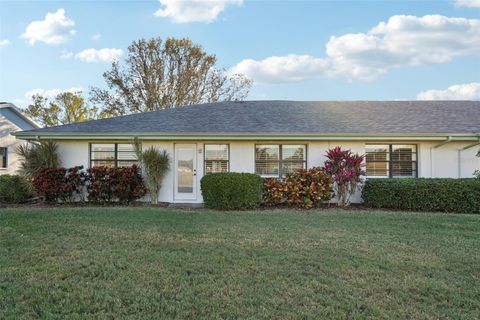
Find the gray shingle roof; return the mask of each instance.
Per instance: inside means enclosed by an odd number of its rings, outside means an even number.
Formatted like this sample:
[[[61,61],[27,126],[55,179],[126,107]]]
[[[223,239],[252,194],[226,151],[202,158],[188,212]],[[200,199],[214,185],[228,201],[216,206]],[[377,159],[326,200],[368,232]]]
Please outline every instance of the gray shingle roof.
[[[198,133],[211,134],[324,134],[435,134],[442,133],[463,134],[480,133],[480,101],[314,101],[310,102],[296,101],[247,101],[243,102],[225,102],[195,105],[161,111],[135,114],[106,119],[27,131],[31,133],[81,134],[86,133],[110,134],[119,133],[143,133],[186,134]]]

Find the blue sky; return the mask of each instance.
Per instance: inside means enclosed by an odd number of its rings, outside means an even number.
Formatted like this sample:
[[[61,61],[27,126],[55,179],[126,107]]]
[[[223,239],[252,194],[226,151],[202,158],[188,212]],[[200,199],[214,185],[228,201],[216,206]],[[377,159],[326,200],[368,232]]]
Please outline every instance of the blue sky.
[[[259,1],[225,0],[190,2],[171,0],[147,1],[6,1],[0,0],[0,100],[13,102],[22,107],[27,106],[29,93],[38,92],[48,95],[65,90],[82,89],[87,93],[89,86],[104,86],[102,73],[109,69],[112,59],[125,57],[127,47],[131,41],[144,37],[188,37],[218,57],[218,65],[234,72],[244,72],[255,81],[248,99],[341,100],[428,99],[480,99],[480,4],[478,0],[438,1]]]

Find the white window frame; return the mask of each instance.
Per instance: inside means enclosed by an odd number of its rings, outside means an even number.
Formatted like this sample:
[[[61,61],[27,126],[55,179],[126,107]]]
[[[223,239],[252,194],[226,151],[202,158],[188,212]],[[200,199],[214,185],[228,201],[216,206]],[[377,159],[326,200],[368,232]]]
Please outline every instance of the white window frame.
[[[8,169],[8,159],[9,161],[8,152],[8,147],[0,147],[0,149],[4,149],[5,154],[3,154],[3,151],[1,155],[4,160],[5,166],[0,167],[0,170],[4,170]],[[3,159],[2,160],[3,162]]]
[[[387,148],[388,160],[384,161],[372,161],[375,162],[382,162],[388,164],[387,171],[387,176],[372,176],[366,175],[366,178],[371,179],[391,179],[414,178],[418,178],[418,170],[419,166],[418,163],[419,159],[418,154],[418,145],[409,143],[367,143],[365,147],[378,145],[379,146],[386,146]],[[409,161],[398,161],[392,159],[393,151],[393,146],[401,146],[403,145],[415,146],[412,154],[416,155],[415,156],[415,160]],[[413,170],[415,175],[409,176],[394,176],[392,168],[394,163],[398,163],[401,162],[416,163]],[[365,154],[365,164],[368,165],[367,157]]]
[[[254,168],[255,174],[259,175],[263,178],[284,178],[286,174],[282,173],[283,155],[283,146],[304,146],[305,153],[304,156],[304,160],[300,161],[292,161],[294,162],[303,163],[303,169],[308,168],[307,159],[308,161],[308,144],[304,143],[284,143],[286,144],[278,143],[259,143],[254,145],[254,162],[255,160]],[[274,145],[279,147],[278,170],[279,171],[278,175],[274,174],[261,174],[257,173],[257,147],[263,145]]]
[[[225,172],[230,172],[230,144],[226,143],[207,143],[205,144],[204,145],[204,155],[203,159],[204,163],[204,171],[205,175],[210,173],[207,173],[207,161],[226,161],[227,165],[227,171]],[[227,147],[227,159],[225,160],[208,160],[207,158],[207,154],[206,150],[208,145],[226,145]],[[211,173],[215,173],[216,172],[211,172]]]

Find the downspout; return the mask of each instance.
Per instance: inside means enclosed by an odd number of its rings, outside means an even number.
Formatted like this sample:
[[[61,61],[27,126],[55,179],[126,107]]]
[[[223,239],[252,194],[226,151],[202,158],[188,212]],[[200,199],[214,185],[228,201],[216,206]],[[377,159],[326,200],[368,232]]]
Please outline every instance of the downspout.
[[[480,145],[480,137],[479,135],[477,142],[473,143],[462,148],[458,150],[458,178],[461,178],[461,152],[465,150],[469,149],[478,145]]]
[[[434,157],[434,149],[440,148],[442,146],[452,141],[452,137],[450,136],[449,135],[446,139],[438,144],[435,145],[430,148],[430,177],[433,178]]]

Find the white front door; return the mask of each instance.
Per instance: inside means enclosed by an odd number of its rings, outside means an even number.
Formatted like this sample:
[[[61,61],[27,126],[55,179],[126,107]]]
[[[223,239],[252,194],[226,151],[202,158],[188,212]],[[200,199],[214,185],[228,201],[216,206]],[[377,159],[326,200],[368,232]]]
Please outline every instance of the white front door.
[[[195,201],[197,198],[197,187],[196,164],[196,144],[175,144],[175,172],[174,193],[176,201]]]

